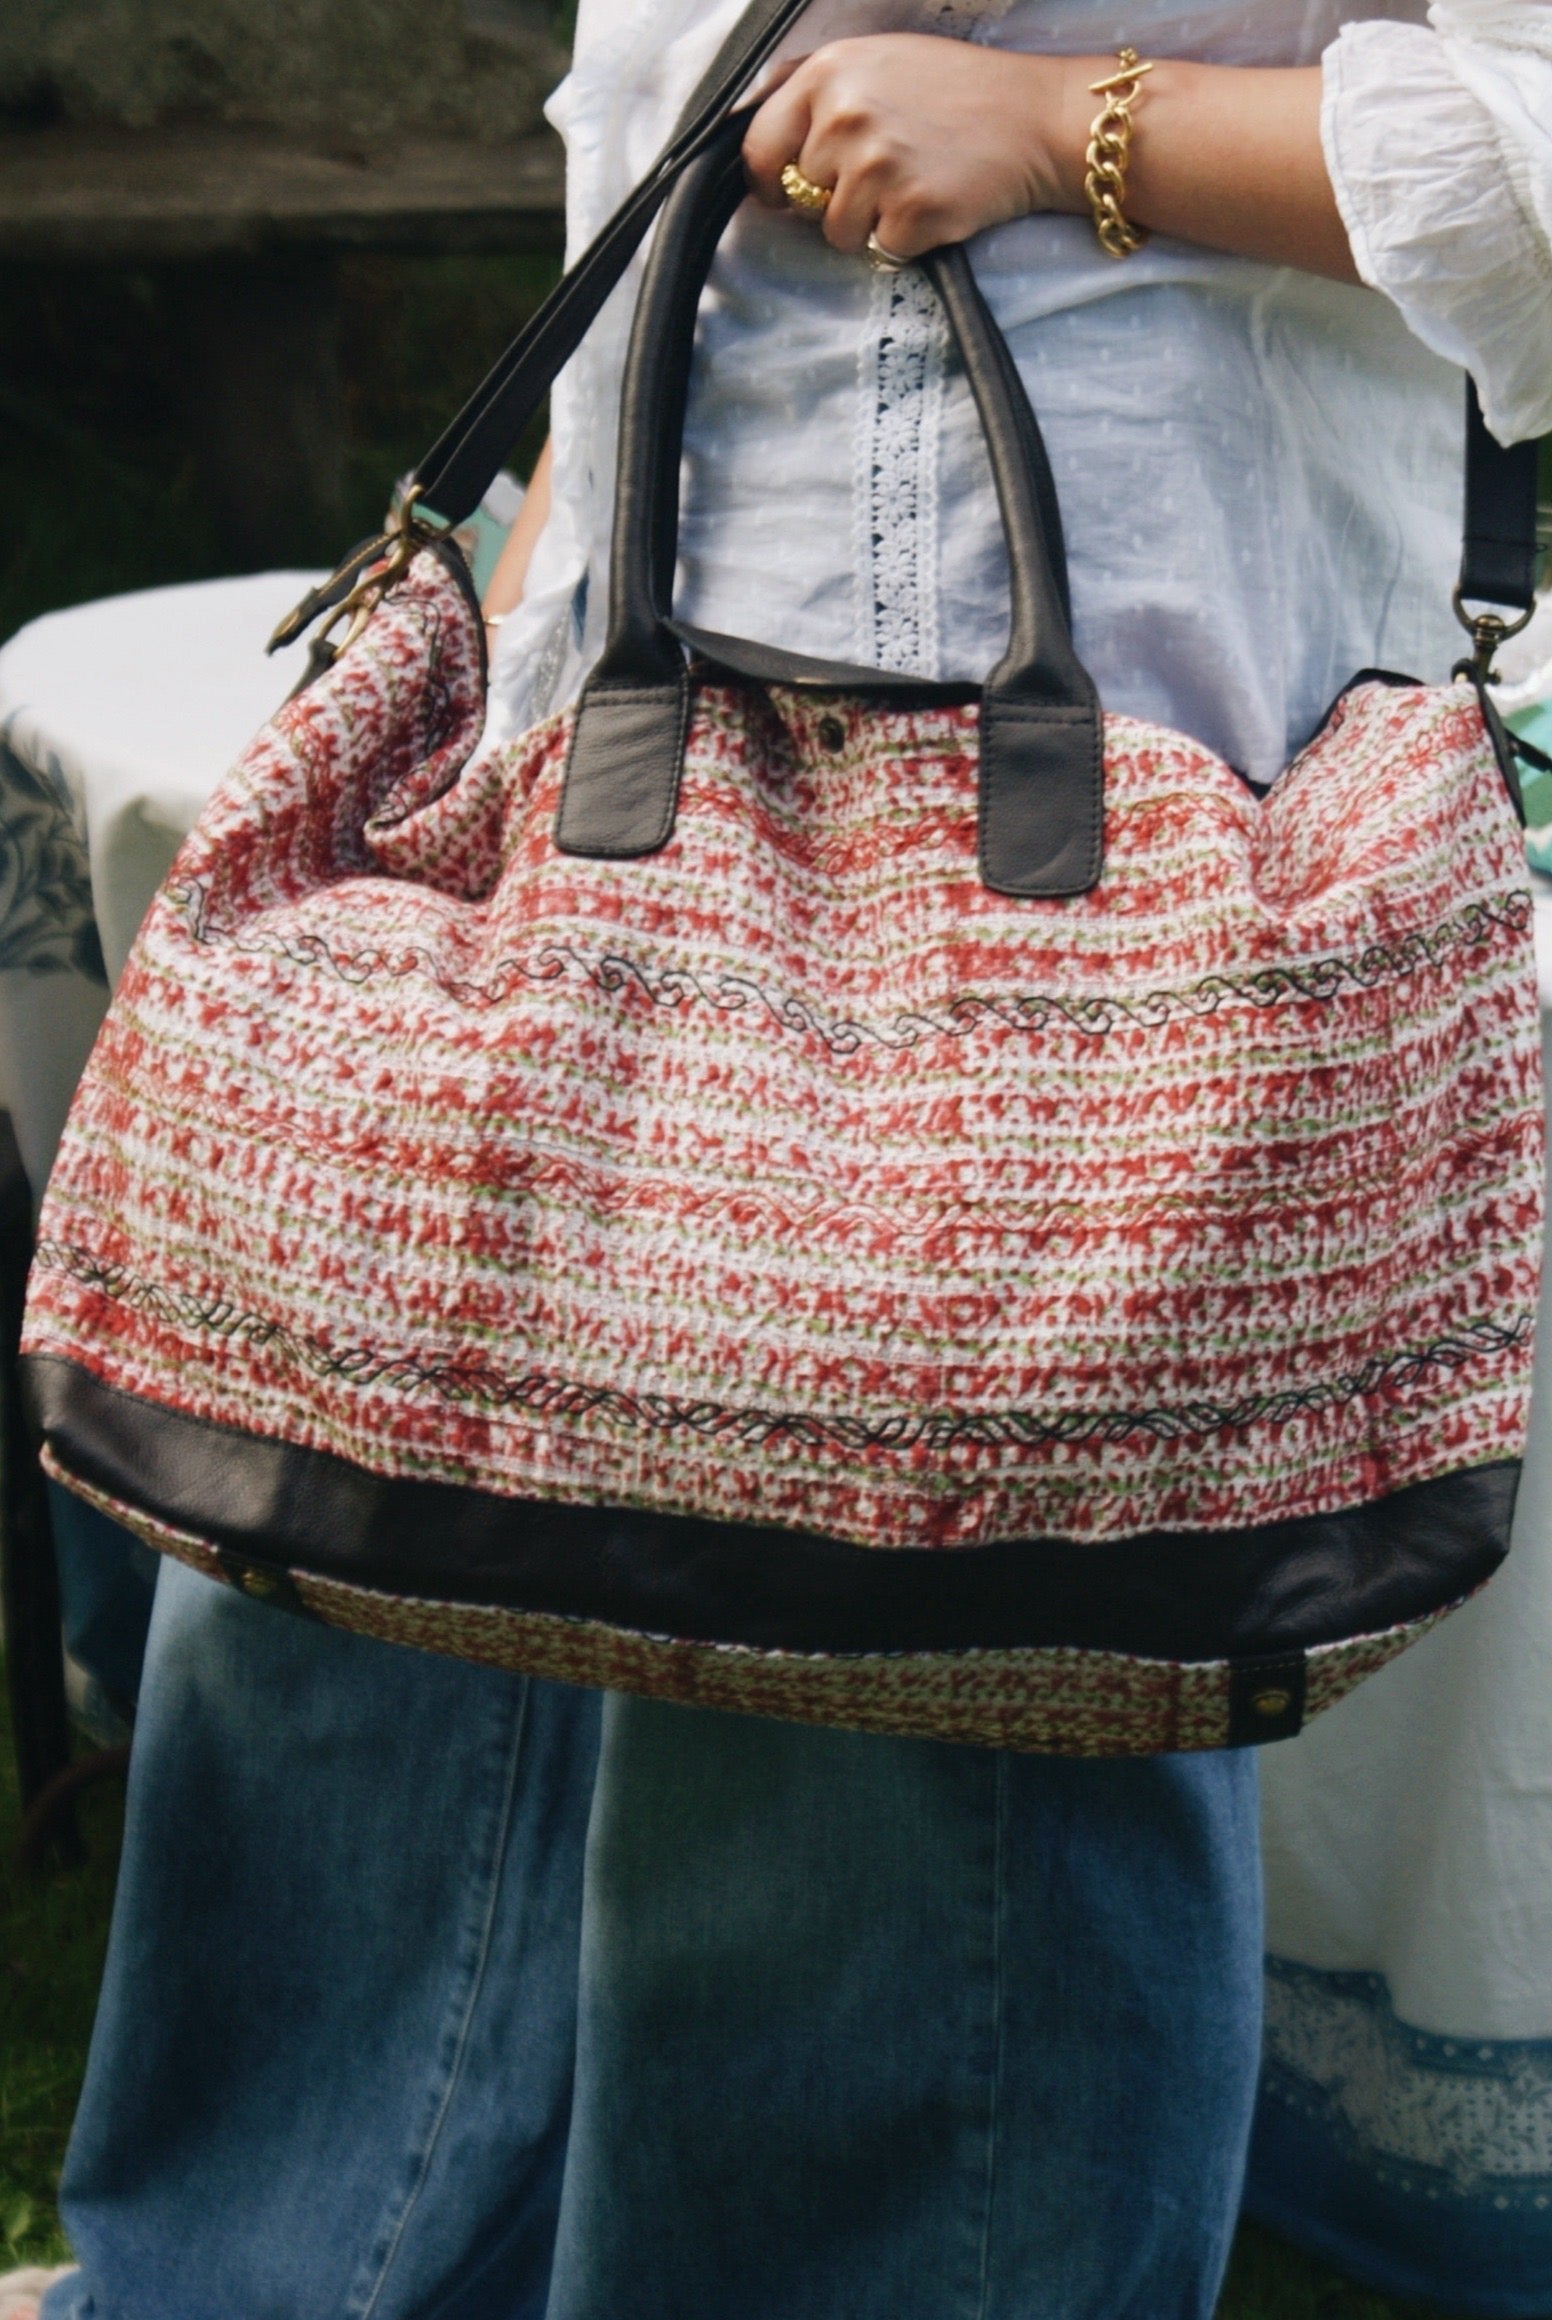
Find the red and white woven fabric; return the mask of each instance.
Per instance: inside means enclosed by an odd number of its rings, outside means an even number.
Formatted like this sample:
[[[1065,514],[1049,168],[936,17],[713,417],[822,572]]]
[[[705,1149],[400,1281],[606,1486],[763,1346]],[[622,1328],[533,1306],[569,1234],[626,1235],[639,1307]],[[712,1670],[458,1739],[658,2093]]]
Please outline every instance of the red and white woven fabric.
[[[977,875],[976,709],[886,707],[728,681],[697,687],[675,836],[648,861],[578,860],[552,841],[569,722],[481,752],[482,670],[476,624],[448,573],[424,554],[340,663],[282,711],[216,793],[145,924],[77,1099],[43,1211],[25,1347],[188,1418],[333,1454],[376,1477],[461,1482],[513,1500],[585,1502],[776,1526],[888,1551],[1240,1529],[1343,1508],[1520,1452],[1526,1420],[1543,1180],[1538,1018],[1522,845],[1469,690],[1359,683],[1265,800],[1188,738],[1120,716],[1106,722],[1105,874],[1073,900],[1008,899]],[[573,1632],[567,1673],[607,1681],[615,1634],[589,1659]],[[1033,1708],[1014,1741],[1065,1744]]]

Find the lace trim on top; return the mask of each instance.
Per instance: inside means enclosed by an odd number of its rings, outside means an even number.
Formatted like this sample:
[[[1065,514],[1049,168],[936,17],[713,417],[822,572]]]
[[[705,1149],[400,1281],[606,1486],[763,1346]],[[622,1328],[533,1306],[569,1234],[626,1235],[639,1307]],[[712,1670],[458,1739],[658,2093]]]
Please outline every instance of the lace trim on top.
[[[857,661],[929,679],[938,675],[938,452],[947,325],[941,306],[921,271],[909,268],[875,277],[872,308],[859,359],[859,432],[856,487]]]
[[[859,365],[860,406],[855,504],[856,637],[858,662],[931,679],[939,675],[938,562],[938,451],[948,324],[924,277],[914,268],[878,277]],[[1012,0],[926,0],[921,29],[960,40],[984,37],[1008,12]]]

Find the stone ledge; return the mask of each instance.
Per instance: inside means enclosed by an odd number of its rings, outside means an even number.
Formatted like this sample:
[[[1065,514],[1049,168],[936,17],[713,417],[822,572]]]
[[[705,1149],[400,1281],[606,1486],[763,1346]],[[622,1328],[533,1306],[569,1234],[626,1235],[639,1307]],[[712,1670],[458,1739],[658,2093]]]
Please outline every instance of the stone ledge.
[[[563,235],[564,169],[561,141],[548,130],[502,146],[465,140],[401,139],[382,152],[321,151],[274,132],[203,128],[139,130],[63,127],[0,134],[0,260],[140,264],[333,248],[428,253],[556,249]]]

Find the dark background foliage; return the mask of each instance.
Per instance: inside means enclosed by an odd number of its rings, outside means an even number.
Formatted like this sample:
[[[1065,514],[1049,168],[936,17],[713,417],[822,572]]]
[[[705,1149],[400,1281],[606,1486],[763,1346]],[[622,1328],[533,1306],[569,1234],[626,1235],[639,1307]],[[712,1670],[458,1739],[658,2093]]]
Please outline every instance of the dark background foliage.
[[[110,592],[214,574],[232,568],[190,452],[188,392],[163,277],[112,269],[51,269],[11,266],[0,275],[0,639],[41,611]],[[347,417],[346,518],[339,539],[310,537],[304,510],[291,551],[297,562],[325,562],[380,521],[393,481],[426,449],[556,274],[554,260],[521,256],[406,258],[361,255],[343,260],[340,284],[341,361]],[[514,462],[526,473],[542,437],[537,431]]]

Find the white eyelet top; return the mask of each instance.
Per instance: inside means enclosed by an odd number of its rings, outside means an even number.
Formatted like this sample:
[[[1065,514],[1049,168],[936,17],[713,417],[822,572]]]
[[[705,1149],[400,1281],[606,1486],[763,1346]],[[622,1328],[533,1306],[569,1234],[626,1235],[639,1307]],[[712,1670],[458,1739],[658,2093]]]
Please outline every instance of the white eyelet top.
[[[1325,153],[1364,282],[1360,290],[1159,238],[1121,264],[1101,254],[1086,219],[1033,216],[978,236],[971,255],[1044,427],[1064,511],[1078,647],[1108,706],[1188,731],[1257,779],[1273,778],[1350,675],[1369,664],[1442,679],[1460,645],[1448,604],[1459,552],[1463,364],[1476,376],[1490,423],[1505,441],[1552,431],[1552,3],[1535,0],[1411,1],[1365,7],[1315,0],[816,0],[787,45],[794,54],[848,33],[909,28],[1027,50],[1093,54],[1131,40],[1145,53],[1245,64],[1325,63]],[[918,271],[883,275],[831,251],[808,220],[746,206],[729,230],[703,307],[686,443],[678,611],[699,626],[840,660],[940,677],[980,677],[1006,640],[1006,576],[997,514],[968,390],[951,357],[941,311]],[[602,642],[620,374],[638,270],[634,266],[555,391],[555,511],[534,559],[527,601],[499,632],[492,731],[506,736],[571,697]],[[568,144],[570,244],[578,251],[649,164],[744,0],[582,0],[574,66],[549,107]]]

